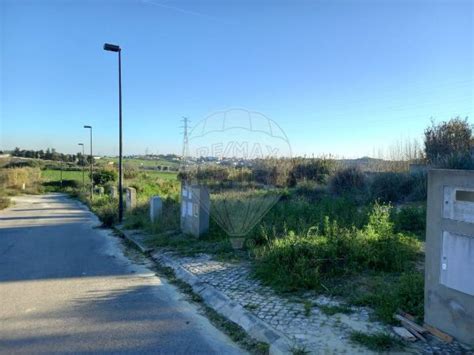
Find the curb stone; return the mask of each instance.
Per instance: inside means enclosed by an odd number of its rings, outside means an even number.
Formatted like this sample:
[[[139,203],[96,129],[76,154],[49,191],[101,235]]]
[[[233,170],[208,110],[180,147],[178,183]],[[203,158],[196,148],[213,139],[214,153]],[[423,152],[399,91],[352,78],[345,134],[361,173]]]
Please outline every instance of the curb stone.
[[[269,353],[273,355],[291,354],[291,341],[286,336],[269,326],[236,302],[232,300],[212,286],[202,281],[196,276],[187,270],[164,253],[157,251],[145,246],[143,239],[144,235],[140,231],[132,230],[124,230],[122,225],[115,228],[142,253],[150,256],[156,262],[164,266],[172,268],[175,273],[176,277],[189,284],[194,292],[201,296],[206,304],[223,316],[242,327],[249,335],[260,341],[270,344]]]
[[[290,354],[291,343],[289,339],[262,321],[237,303],[215,288],[201,281],[194,275],[176,262],[164,253],[158,251],[151,255],[152,259],[163,265],[173,269],[177,277],[189,284],[195,292],[201,296],[206,304],[225,317],[242,327],[246,332],[257,340],[267,342],[270,346],[269,351],[271,355]]]
[[[146,255],[150,255],[153,250],[153,249],[146,246],[144,242],[144,238],[145,236],[141,231],[135,230],[127,230],[123,228],[124,227],[120,225],[115,227],[115,229],[121,233],[125,239],[126,239],[133,244],[133,246],[141,252]]]

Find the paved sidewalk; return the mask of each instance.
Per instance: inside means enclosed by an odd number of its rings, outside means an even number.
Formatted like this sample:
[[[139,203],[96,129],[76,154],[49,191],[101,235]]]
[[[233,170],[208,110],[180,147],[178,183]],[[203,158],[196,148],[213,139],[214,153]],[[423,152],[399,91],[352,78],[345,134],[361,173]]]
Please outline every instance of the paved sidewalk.
[[[355,331],[371,334],[382,332],[396,337],[390,326],[373,320],[371,308],[348,306],[339,300],[310,292],[295,296],[280,295],[251,276],[251,265],[245,262],[235,263],[212,260],[211,256],[204,254],[185,257],[166,249],[150,250],[146,245],[147,236],[138,231],[123,231],[126,238],[132,242],[144,253],[150,254],[153,259],[163,266],[171,267],[175,272],[177,277],[190,285],[196,293],[202,296],[205,302],[219,313],[241,326],[253,337],[270,345],[270,354],[284,354],[301,351],[314,354],[328,353],[367,354],[373,353],[365,347],[350,341],[350,335]],[[445,343],[434,337],[426,334],[427,343],[419,341],[407,345],[404,350],[396,353],[423,354],[469,354],[473,352],[456,341],[449,344]],[[336,307],[343,309],[344,313],[327,314],[328,307],[332,312]]]
[[[208,255],[201,255],[193,257],[181,257],[169,252],[160,252],[169,260],[182,267],[196,277],[202,282],[212,286],[256,316],[260,320],[269,325],[285,336],[288,340],[290,349],[302,349],[313,352],[363,354],[371,353],[366,348],[350,342],[349,338],[351,331],[362,331],[368,333],[380,331],[389,331],[389,327],[369,320],[370,311],[365,308],[351,308],[352,314],[343,314],[327,315],[318,308],[318,306],[335,306],[341,303],[323,296],[308,293],[300,297],[287,298],[279,296],[270,288],[262,285],[250,276],[250,266],[246,264],[237,264],[212,260]],[[304,303],[312,303],[313,306],[308,314]]]

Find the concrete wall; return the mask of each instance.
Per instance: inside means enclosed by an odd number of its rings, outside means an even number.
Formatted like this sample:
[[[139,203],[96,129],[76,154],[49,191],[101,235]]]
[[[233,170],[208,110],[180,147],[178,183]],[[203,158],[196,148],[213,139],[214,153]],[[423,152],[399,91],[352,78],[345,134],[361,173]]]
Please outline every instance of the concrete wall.
[[[474,187],[474,171],[448,170],[430,170],[428,174],[428,197],[426,247],[425,282],[425,322],[441,330],[470,345],[474,345],[474,201],[470,201]]]

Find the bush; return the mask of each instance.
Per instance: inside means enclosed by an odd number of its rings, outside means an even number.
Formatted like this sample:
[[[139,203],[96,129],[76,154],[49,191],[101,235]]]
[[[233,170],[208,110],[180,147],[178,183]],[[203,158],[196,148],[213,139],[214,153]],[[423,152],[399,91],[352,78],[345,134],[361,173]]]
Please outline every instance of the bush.
[[[360,291],[358,290],[359,294],[352,297],[351,303],[360,306],[368,306],[374,309],[376,316],[383,321],[392,324],[396,323],[392,315],[399,310],[406,312],[414,316],[419,321],[423,321],[424,311],[424,277],[423,273],[410,271],[396,276],[392,276],[384,274],[374,277],[367,282]]]
[[[95,197],[92,203],[91,209],[99,218],[105,227],[110,227],[114,225],[118,220],[118,204],[117,199],[114,199],[109,196],[99,196]]]
[[[417,258],[420,250],[420,243],[414,239],[403,235],[394,233],[392,224],[390,220],[390,207],[375,204],[371,211],[368,224],[360,230],[353,228],[342,228],[336,223],[326,219],[322,229],[316,228],[310,229],[307,234],[298,236],[290,232],[287,237],[274,239],[268,245],[255,249],[256,261],[255,274],[267,283],[277,288],[289,290],[306,289],[318,289],[322,287],[324,280],[336,276],[348,275],[365,269],[383,272],[398,272],[403,271],[410,267]]]
[[[123,175],[125,179],[133,179],[137,177],[139,172],[138,168],[136,166],[129,164],[124,164]]]
[[[391,203],[409,201],[417,201],[426,200],[427,190],[427,177],[426,173],[416,173],[414,174],[404,173],[384,172],[382,173],[377,173],[373,178],[370,186],[371,196],[372,199],[387,203]]]
[[[410,232],[418,234],[420,236],[424,236],[426,225],[426,206],[403,206],[400,210],[396,212],[394,216],[395,226],[395,230],[398,232]]]
[[[365,175],[359,168],[353,167],[343,169],[336,172],[332,177],[330,181],[330,190],[334,193],[340,195],[347,193],[357,193],[365,190],[367,186],[367,180]]]
[[[298,181],[313,181],[322,184],[326,183],[329,176],[334,169],[334,160],[322,158],[312,159],[297,160],[295,163],[293,168],[290,173],[290,176],[292,176]]]
[[[471,152],[473,140],[473,134],[471,126],[467,119],[463,119],[456,117],[447,122],[443,122],[438,124],[432,123],[432,125],[425,130],[425,141],[424,139],[426,157],[429,163],[437,167],[457,169],[467,169],[472,168],[472,161]]]
[[[118,176],[117,172],[113,170],[103,169],[102,170],[96,171],[93,172],[93,181],[94,185],[98,185],[103,186],[111,182],[117,181],[116,180]]]
[[[43,182],[43,186],[53,188],[53,190],[58,190],[62,188],[70,188],[75,189],[80,187],[82,183],[78,183],[80,182],[76,180],[63,179],[61,185],[61,181],[57,180]]]

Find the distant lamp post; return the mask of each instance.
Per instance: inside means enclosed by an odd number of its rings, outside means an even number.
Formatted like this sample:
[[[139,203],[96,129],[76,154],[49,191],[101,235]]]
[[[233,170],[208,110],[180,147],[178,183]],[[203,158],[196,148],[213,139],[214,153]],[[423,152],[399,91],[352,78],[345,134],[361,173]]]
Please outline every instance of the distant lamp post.
[[[93,194],[93,152],[92,133],[92,126],[88,125],[84,125],[84,128],[89,129],[90,129],[90,199],[92,202]]]
[[[78,143],[79,146],[82,146],[82,165],[82,190],[85,190],[85,180],[84,161],[85,163],[84,159],[85,155],[84,148],[84,144],[82,143]]]
[[[119,216],[118,214],[119,223],[121,223],[123,219],[123,182],[122,159],[122,101],[121,78],[121,50],[120,46],[112,44],[105,43],[103,49],[107,51],[116,52],[118,53],[118,72],[119,106],[119,182],[118,186],[119,194]]]

